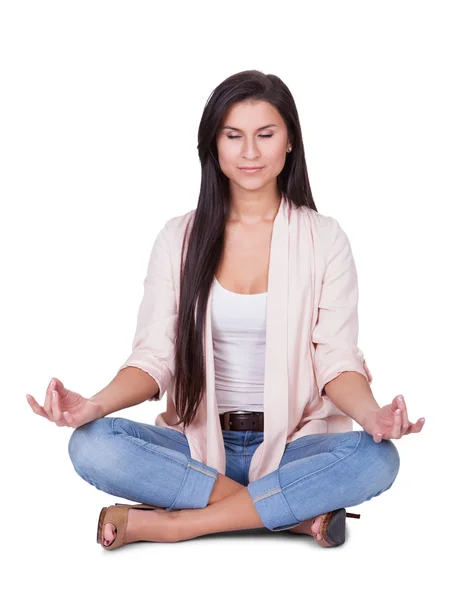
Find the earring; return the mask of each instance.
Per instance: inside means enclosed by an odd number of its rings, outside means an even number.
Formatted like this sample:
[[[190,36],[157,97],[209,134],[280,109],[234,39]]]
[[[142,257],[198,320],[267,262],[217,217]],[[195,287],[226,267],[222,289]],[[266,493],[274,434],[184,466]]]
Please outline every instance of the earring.
[[[290,145],[287,150],[287,152],[291,152],[292,148]]]

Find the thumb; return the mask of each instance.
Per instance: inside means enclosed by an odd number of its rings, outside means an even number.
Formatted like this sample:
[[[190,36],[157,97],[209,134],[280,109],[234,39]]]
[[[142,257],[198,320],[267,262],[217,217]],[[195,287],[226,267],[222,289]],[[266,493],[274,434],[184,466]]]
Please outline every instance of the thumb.
[[[51,378],[53,379],[55,383],[54,386],[55,391],[57,391],[59,395],[59,396],[63,396],[66,391],[67,391],[62,381],[55,377]]]

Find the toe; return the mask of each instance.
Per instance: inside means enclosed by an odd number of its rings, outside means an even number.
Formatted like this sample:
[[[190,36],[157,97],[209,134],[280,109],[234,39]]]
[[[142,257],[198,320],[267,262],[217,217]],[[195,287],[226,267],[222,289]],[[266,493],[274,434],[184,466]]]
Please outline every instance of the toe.
[[[116,536],[116,532],[115,528],[111,523],[107,523],[104,527],[104,544],[108,546],[112,543]]]
[[[317,540],[321,540],[322,538],[319,532],[320,530],[323,515],[320,516],[318,516],[313,519],[313,523],[311,529],[313,535]]]

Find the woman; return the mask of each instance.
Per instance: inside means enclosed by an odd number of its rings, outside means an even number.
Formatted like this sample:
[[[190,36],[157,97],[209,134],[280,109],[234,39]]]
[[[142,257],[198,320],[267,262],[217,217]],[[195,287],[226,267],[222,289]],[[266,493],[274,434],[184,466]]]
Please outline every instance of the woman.
[[[381,408],[370,391],[371,375],[358,345],[358,288],[355,264],[347,236],[335,219],[318,213],[310,189],[298,113],[292,95],[279,77],[247,70],[227,78],[212,93],[204,109],[198,133],[198,149],[202,167],[201,187],[197,209],[169,220],[157,236],[151,254],[131,353],[110,384],[90,399],[69,390],[55,377],[47,390],[44,407],[27,395],[33,411],[60,426],[74,427],[68,448],[76,473],[100,490],[144,504],[118,504],[101,510],[96,540],[108,551],[138,540],[175,542],[219,531],[259,528],[311,535],[325,548],[344,544],[346,515],[344,506],[355,506],[388,490],[397,476],[400,459],[392,440],[422,430],[424,419],[410,423],[404,400],[399,396]],[[159,400],[167,392],[167,408],[152,425],[106,416],[113,412],[148,400]],[[353,419],[363,428],[353,432]]]

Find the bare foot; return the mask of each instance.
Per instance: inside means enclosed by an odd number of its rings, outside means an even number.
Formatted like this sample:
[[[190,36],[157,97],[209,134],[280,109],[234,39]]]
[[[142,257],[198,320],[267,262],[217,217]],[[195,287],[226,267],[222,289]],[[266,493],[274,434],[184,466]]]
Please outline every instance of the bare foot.
[[[167,512],[164,508],[156,508],[153,510],[143,510],[129,509],[127,526],[125,534],[125,544],[139,541],[171,541],[168,534],[170,522],[172,522],[175,513],[171,512]],[[115,526],[110,522],[104,524],[104,545],[109,546],[116,537],[117,534]]]
[[[317,540],[321,540],[322,538],[319,532],[323,517],[326,515],[322,514],[310,519],[303,521],[296,527],[286,530],[293,533],[309,535],[313,537]]]

